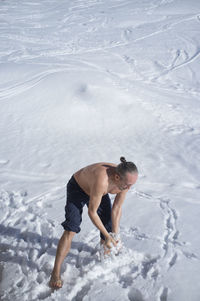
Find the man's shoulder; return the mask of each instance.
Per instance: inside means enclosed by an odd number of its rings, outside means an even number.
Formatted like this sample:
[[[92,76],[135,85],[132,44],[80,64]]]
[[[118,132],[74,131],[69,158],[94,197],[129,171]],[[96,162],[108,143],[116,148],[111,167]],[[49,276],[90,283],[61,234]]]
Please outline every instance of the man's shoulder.
[[[108,176],[105,170],[103,169],[98,169],[96,170],[95,170],[94,174],[94,178],[95,182],[101,183],[104,184],[108,183]]]
[[[104,175],[102,174],[104,173],[96,173],[98,174],[93,174],[90,184],[91,189],[91,193],[94,194],[102,195],[107,191],[108,185],[108,181]]]
[[[95,166],[94,171],[97,176],[101,176],[106,178],[108,177],[108,173],[107,170],[109,169],[113,169],[111,168],[116,167],[116,164],[105,162],[99,162],[101,163],[97,163]]]

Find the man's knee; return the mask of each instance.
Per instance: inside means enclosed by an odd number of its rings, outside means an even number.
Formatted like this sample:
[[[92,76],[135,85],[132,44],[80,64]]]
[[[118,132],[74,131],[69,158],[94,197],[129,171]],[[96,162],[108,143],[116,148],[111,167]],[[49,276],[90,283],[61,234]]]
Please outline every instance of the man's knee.
[[[67,230],[64,230],[63,235],[64,237],[70,239],[68,240],[72,240],[72,239],[76,233],[76,232],[71,231]]]
[[[64,235],[66,235],[70,237],[72,237],[77,233],[69,230],[64,230]]]

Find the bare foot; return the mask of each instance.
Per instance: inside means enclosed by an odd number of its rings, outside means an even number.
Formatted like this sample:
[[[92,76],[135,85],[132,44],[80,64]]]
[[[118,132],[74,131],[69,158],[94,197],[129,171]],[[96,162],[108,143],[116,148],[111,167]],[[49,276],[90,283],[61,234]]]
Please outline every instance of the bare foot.
[[[60,277],[58,277],[52,274],[49,282],[49,286],[52,288],[57,289],[61,288],[63,284],[63,282]]]

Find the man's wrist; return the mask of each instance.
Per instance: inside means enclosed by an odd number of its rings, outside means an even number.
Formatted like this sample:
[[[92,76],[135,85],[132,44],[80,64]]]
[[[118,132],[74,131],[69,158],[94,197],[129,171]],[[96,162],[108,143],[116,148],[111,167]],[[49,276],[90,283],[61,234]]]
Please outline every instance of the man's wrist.
[[[120,239],[120,235],[118,231],[117,233],[115,232],[111,232],[109,233],[111,237],[115,240],[119,240]]]
[[[106,233],[108,234],[104,234],[105,239],[107,239],[111,237],[110,233]]]

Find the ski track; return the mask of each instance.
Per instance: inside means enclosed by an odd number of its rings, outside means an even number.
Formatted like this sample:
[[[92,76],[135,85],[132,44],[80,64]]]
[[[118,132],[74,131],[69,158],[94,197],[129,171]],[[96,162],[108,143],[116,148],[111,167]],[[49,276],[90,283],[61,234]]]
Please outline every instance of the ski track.
[[[37,74],[31,78],[20,83],[19,81],[17,84],[16,84],[6,88],[0,90],[0,100],[6,99],[24,92],[32,88],[37,85],[43,80],[50,75],[59,72],[63,71],[64,70],[56,69],[51,69],[53,70],[48,70],[44,72]]]

